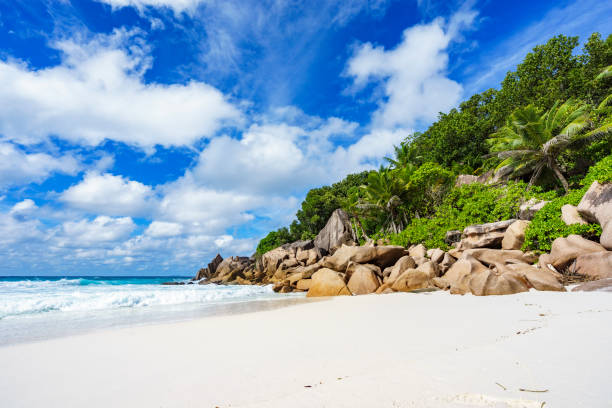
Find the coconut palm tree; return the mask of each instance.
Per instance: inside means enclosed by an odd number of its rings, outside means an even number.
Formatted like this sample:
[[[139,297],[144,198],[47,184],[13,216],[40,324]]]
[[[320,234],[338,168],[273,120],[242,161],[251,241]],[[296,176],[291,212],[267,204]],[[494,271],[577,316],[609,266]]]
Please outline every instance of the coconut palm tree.
[[[602,71],[596,78],[597,80],[601,80],[607,78],[612,77],[612,65],[610,65],[605,68]]]
[[[377,208],[387,216],[382,228],[388,226],[392,232],[397,233],[402,229],[403,223],[400,217],[399,207],[406,201],[408,192],[405,180],[392,170],[381,167],[378,172],[372,172],[368,175],[367,186],[363,186],[365,193],[365,202],[361,208]]]
[[[517,109],[509,118],[506,125],[489,137],[490,150],[502,160],[497,169],[504,167],[511,169],[512,176],[517,177],[531,174],[530,186],[539,178],[545,168],[551,169],[567,193],[569,186],[558,163],[558,156],[568,147],[579,140],[588,141],[610,134],[611,129],[610,124],[605,124],[596,129],[590,131],[592,124],[589,119],[590,105],[576,100],[569,100],[560,105],[557,101],[550,110],[542,114],[532,105]]]

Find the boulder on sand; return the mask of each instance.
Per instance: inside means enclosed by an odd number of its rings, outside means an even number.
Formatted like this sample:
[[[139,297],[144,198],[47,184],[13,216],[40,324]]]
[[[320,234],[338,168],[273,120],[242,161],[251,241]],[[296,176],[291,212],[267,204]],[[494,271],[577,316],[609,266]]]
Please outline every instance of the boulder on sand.
[[[523,277],[516,272],[508,271],[504,273],[490,269],[486,270],[474,273],[470,278],[469,283],[469,288],[472,293],[477,296],[500,295],[506,295],[529,291],[529,287]]]
[[[349,244],[353,244],[356,239],[347,213],[341,209],[336,209],[332,214],[323,229],[319,232],[314,241],[314,246],[317,250],[320,256],[334,253],[335,250],[343,245]]]
[[[612,251],[612,183],[602,184],[594,181],[582,198],[577,208],[578,212],[589,221],[599,223],[602,229],[602,233],[600,237],[600,244],[604,247]]]
[[[612,278],[608,278],[606,279],[602,279],[594,281],[584,283],[573,288],[571,292],[578,291],[591,291],[612,292]]]
[[[306,297],[336,296],[345,295],[352,295],[345,283],[342,274],[327,268],[323,268],[312,275],[310,286]]]
[[[347,286],[351,293],[355,295],[360,295],[373,293],[377,290],[381,283],[379,278],[375,272],[370,268],[369,268],[364,265],[360,265],[361,267],[355,269],[351,275],[349,280]]]
[[[370,271],[374,273],[377,277],[382,277],[381,269],[377,266],[372,264],[361,264],[350,262],[346,269],[345,276],[345,280],[349,281],[353,273],[361,269]]]
[[[408,269],[401,274],[393,283],[391,287],[395,291],[405,292],[409,292],[414,290],[434,287],[434,285],[427,273],[416,269]]]
[[[579,235],[570,235],[566,238],[560,237],[553,241],[550,254],[544,254],[540,256],[539,263],[541,267],[546,267],[550,264],[557,270],[563,269],[579,256],[586,254],[597,252],[606,252],[605,248],[596,242],[588,240]]]
[[[470,292],[469,284],[469,280],[472,274],[478,272],[487,271],[486,267],[473,257],[469,255],[456,261],[442,277],[442,279],[434,279],[436,286],[445,289],[449,289],[454,294],[464,294]]]
[[[578,256],[572,269],[575,273],[586,276],[598,279],[608,278],[612,278],[612,251],[605,252],[595,252]]]
[[[565,287],[560,282],[561,275],[546,268],[538,268],[534,266],[525,264],[511,264],[507,265],[498,265],[497,268],[501,273],[511,272],[515,273],[523,277],[528,283],[532,287],[540,291],[565,291]]]
[[[405,270],[410,269],[416,268],[416,264],[413,259],[409,255],[405,255],[398,260],[393,267],[391,267],[389,275],[385,277],[385,282],[389,282],[391,283],[395,281]]]

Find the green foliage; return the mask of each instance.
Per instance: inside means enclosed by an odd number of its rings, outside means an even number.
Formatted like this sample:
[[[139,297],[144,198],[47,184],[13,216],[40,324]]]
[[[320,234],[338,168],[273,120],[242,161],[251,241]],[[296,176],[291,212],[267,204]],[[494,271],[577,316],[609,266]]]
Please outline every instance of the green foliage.
[[[259,254],[263,254],[286,243],[293,241],[293,238],[287,228],[283,227],[276,231],[271,231],[267,236],[260,240],[257,247],[256,252]]]
[[[283,227],[275,231],[270,232],[267,236],[260,241],[256,250],[258,254],[262,254],[283,244],[302,239],[312,239],[324,226],[333,211],[342,207],[350,192],[362,185],[367,183],[368,172],[364,172],[357,174],[350,174],[341,181],[330,186],[324,186],[320,188],[311,189],[307,195],[296,215],[297,219],[292,222],[289,228]]]
[[[401,233],[389,236],[390,241],[394,244],[407,246],[411,244],[423,243],[426,247],[448,249],[448,245],[443,241],[448,230],[461,230],[470,225],[492,222],[516,217],[521,203],[531,197],[550,197],[552,193],[544,194],[535,189],[526,192],[526,184],[522,182],[511,182],[507,185],[496,187],[475,183],[454,188],[448,194],[431,218],[415,218]]]
[[[414,214],[423,216],[432,214],[437,206],[441,204],[442,200],[454,183],[456,176],[454,173],[435,163],[428,162],[424,164],[417,169],[409,176],[407,185],[408,195],[407,203]]]
[[[550,251],[552,243],[556,238],[563,237],[573,234],[578,234],[593,239],[597,237],[601,234],[601,226],[594,224],[588,224],[584,225],[578,224],[568,226],[561,219],[561,207],[566,204],[578,205],[584,194],[591,184],[596,180],[601,183],[608,183],[612,182],[612,155],[609,155],[592,167],[581,182],[582,188],[575,190],[564,196],[554,199],[537,212],[534,218],[526,231],[523,249],[528,250],[534,250],[538,252],[545,252]]]
[[[515,110],[509,117],[506,125],[492,135],[488,140],[492,152],[497,154],[502,161],[498,164],[498,169],[507,166],[511,168],[515,177],[525,175],[531,175],[530,186],[542,175],[542,171],[547,168],[552,171],[563,186],[567,193],[569,185],[559,165],[559,157],[567,147],[579,141],[592,140],[608,136],[612,131],[612,126],[601,126],[593,130],[587,131],[591,126],[589,114],[593,107],[580,101],[570,99],[559,106],[558,100],[547,113],[541,114],[535,106],[531,105]]]
[[[553,200],[547,204],[539,211],[535,215],[525,234],[524,250],[534,250],[539,253],[550,251],[552,243],[557,237],[565,237],[572,234],[582,235],[591,238],[598,237],[601,233],[601,229],[599,225],[591,224],[581,225],[583,224],[566,225],[561,219],[561,207],[566,204],[577,205],[584,194],[584,190],[580,189]]]

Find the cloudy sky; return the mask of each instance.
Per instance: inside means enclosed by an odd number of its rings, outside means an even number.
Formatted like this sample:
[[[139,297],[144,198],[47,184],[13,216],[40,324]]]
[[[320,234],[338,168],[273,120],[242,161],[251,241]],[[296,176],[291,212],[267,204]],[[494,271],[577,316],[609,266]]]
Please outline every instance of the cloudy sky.
[[[497,85],[531,48],[556,34],[579,35],[582,41],[594,30],[609,35],[612,3],[598,0],[566,1],[516,1],[511,5],[490,0],[461,2],[417,0],[315,0],[0,0],[0,275],[191,275],[219,251],[223,256],[252,254],[259,239],[272,229],[289,224],[308,189],[340,180],[346,174],[372,168],[412,131],[422,129],[471,94]]]

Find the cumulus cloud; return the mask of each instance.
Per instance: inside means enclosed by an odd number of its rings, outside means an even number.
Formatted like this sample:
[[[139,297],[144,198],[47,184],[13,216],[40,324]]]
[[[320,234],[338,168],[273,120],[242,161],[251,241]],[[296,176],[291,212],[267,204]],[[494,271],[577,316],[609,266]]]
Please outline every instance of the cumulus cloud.
[[[93,214],[116,215],[127,215],[134,216],[150,214],[154,204],[154,196],[151,187],[124,177],[107,173],[87,172],[82,181],[61,193],[59,199],[71,207],[83,210]]]
[[[440,111],[446,111],[457,104],[462,94],[462,85],[444,76],[449,57],[447,49],[451,41],[459,36],[461,29],[472,24],[477,13],[468,9],[459,11],[451,17],[447,24],[442,18],[437,18],[430,23],[412,26],[403,32],[401,41],[395,48],[389,49],[369,43],[362,44],[355,50],[354,54],[347,64],[346,75],[352,77],[354,89],[358,90],[372,82],[380,84],[385,96],[379,103],[379,109],[373,114],[373,123],[375,127],[389,128],[414,126],[418,121],[433,121]]]
[[[136,226],[130,217],[119,217],[115,218],[106,216],[98,216],[92,220],[84,219],[77,221],[64,222],[59,228],[54,239],[54,245],[61,247],[77,247],[98,246],[107,243],[115,243],[120,240],[128,238]]]
[[[171,237],[175,236],[180,235],[183,229],[182,225],[177,223],[158,221],[152,221],[146,230],[144,234],[155,238],[166,237]]]
[[[45,153],[28,153],[11,143],[4,143],[0,142],[0,189],[13,186],[27,184],[33,182],[41,182],[54,173],[60,173],[73,175],[79,171],[80,165],[76,158],[68,154],[55,156]]]
[[[305,115],[295,108],[284,108],[279,112],[272,114],[264,122],[251,125],[239,139],[227,136],[216,138],[201,152],[196,166],[190,172],[195,183],[209,186],[218,189],[246,192],[250,194],[283,195],[300,193],[313,186],[337,181],[348,173],[356,172],[376,167],[383,156],[393,152],[393,146],[407,136],[406,130],[393,131],[374,129],[357,137],[358,124],[337,118],[322,119]],[[340,146],[338,140],[344,142]]]
[[[23,143],[36,143],[53,135],[74,143],[96,145],[108,139],[148,149],[156,145],[169,146],[189,145],[203,137],[210,137],[226,124],[240,120],[242,114],[220,91],[202,82],[191,81],[186,84],[171,84],[146,83],[143,78],[151,63],[146,45],[135,37],[138,33],[116,30],[112,35],[99,35],[86,44],[63,40],[53,45],[62,52],[63,57],[60,65],[42,69],[31,69],[23,63],[14,61],[0,61],[0,103],[4,106],[0,113],[0,132],[4,137]]]

